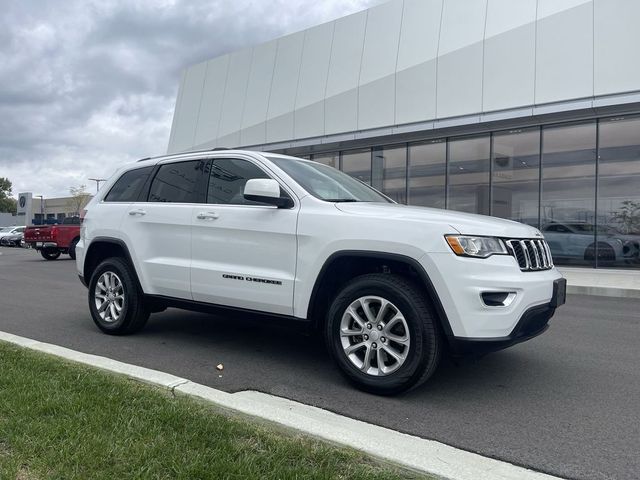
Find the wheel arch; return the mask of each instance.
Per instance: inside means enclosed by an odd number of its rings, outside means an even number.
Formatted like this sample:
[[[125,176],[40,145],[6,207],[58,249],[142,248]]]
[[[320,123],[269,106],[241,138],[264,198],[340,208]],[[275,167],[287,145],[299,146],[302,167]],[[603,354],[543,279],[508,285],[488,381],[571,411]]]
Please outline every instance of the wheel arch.
[[[374,251],[356,250],[336,251],[326,259],[318,275],[314,284],[307,309],[307,319],[311,321],[314,328],[321,328],[324,323],[330,297],[335,293],[349,280],[355,276],[367,273],[380,272],[386,273],[398,270],[405,276],[414,277],[414,281],[423,289],[429,300],[441,330],[447,338],[454,336],[448,318],[433,284],[428,274],[420,263],[411,257],[405,255]],[[341,274],[346,271],[351,275],[344,275],[342,282],[331,282],[332,276]]]
[[[121,239],[109,237],[96,237],[88,247],[84,258],[83,271],[83,275],[86,280],[87,284],[90,282],[91,276],[96,268],[104,259],[115,256],[123,258],[127,262],[131,268],[133,276],[139,288],[142,290],[140,280],[129,250],[125,242]]]

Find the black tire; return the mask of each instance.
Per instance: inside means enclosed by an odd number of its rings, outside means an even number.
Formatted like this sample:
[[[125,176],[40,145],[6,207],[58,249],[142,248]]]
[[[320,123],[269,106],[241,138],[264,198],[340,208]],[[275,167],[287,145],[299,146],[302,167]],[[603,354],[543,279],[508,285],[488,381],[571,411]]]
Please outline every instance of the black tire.
[[[597,242],[598,255],[598,261],[605,262],[615,262],[616,258],[616,254],[614,249],[609,243],[603,242]],[[591,261],[595,260],[596,252],[596,244],[594,243],[585,248],[584,259],[586,261]]]
[[[71,243],[68,250],[68,253],[71,259],[74,260],[76,259],[76,246],[79,241],[79,238],[75,238]]]
[[[390,274],[368,274],[354,278],[337,294],[329,310],[326,323],[325,338],[330,353],[342,373],[354,385],[361,390],[381,395],[393,395],[418,386],[427,380],[435,371],[441,355],[442,339],[425,294],[411,281],[401,276]],[[403,364],[390,374],[378,376],[365,373],[354,365],[347,355],[341,342],[341,321],[348,307],[355,301],[364,296],[381,297],[390,302],[401,312],[406,322],[410,341],[407,353]]]
[[[100,263],[91,276],[88,288],[88,295],[89,307],[94,323],[105,333],[112,335],[123,335],[130,334],[140,331],[145,325],[150,315],[150,311],[145,302],[143,293],[135,278],[134,273],[128,263],[120,257],[111,257]],[[95,294],[98,281],[105,272],[115,273],[121,282],[123,289],[124,303],[119,318],[115,321],[105,321],[98,311]]]
[[[50,261],[58,259],[60,257],[61,253],[59,250],[51,248],[44,248],[40,250],[40,252],[41,256],[45,259]]]

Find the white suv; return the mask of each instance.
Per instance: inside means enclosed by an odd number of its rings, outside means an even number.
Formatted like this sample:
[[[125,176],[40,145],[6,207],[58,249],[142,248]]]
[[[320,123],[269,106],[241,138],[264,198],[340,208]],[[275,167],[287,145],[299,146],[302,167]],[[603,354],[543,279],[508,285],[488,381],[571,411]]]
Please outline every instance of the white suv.
[[[372,188],[331,167],[297,158],[267,153],[218,149],[143,160],[119,170],[87,207],[79,242],[76,246],[78,275],[89,290],[89,308],[96,325],[107,334],[126,334],[142,329],[150,314],[171,307],[217,312],[256,314],[266,319],[284,318],[305,322],[323,332],[331,355],[347,378],[360,388],[380,394],[393,394],[422,383],[433,373],[444,350],[453,355],[490,352],[527,340],[545,331],[556,308],[565,301],[566,282],[554,267],[549,249],[538,229],[511,221],[451,211],[399,205]]]

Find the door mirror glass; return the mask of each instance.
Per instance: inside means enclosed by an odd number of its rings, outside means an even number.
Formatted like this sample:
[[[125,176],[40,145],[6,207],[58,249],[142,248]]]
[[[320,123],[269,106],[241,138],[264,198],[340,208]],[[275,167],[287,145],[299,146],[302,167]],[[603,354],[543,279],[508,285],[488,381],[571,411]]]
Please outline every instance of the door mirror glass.
[[[281,197],[280,192],[280,187],[277,181],[272,179],[255,178],[247,180],[244,189],[244,198],[247,200],[265,203],[276,206],[279,208],[289,208],[293,205],[293,201],[287,197]]]

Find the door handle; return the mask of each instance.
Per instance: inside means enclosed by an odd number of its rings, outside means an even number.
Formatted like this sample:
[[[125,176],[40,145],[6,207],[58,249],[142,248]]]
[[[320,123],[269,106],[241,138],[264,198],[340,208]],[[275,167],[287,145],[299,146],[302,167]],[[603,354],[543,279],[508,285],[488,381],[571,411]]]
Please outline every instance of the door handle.
[[[146,211],[141,209],[136,209],[138,210],[133,210],[129,211],[129,215],[132,216],[140,215],[141,216],[146,215]]]
[[[209,219],[217,219],[219,218],[219,214],[215,212],[199,212],[197,216],[197,219],[202,219],[200,220]]]

